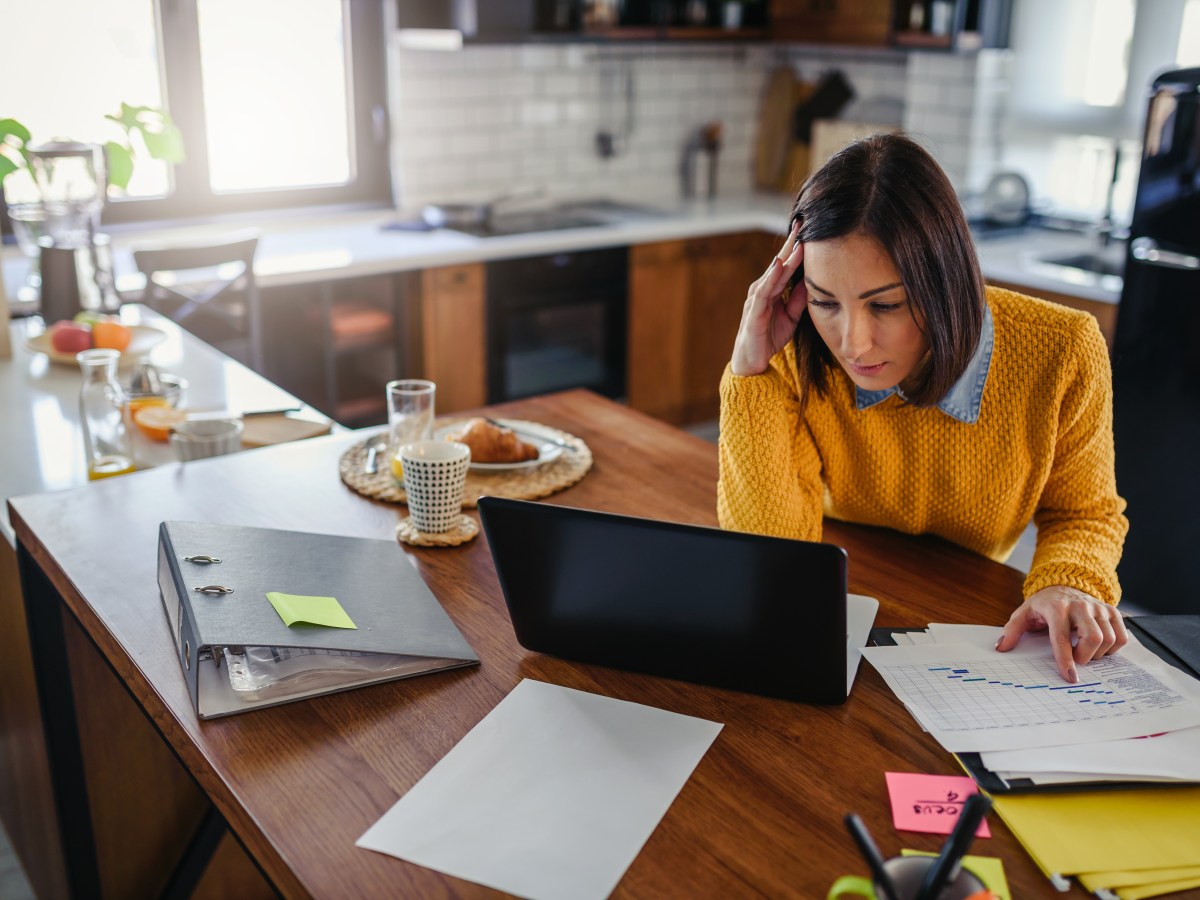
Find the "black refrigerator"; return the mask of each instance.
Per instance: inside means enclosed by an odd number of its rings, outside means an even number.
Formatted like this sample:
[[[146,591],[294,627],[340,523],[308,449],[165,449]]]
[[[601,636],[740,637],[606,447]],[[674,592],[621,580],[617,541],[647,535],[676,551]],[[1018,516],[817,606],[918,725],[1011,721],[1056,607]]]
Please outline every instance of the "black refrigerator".
[[[1130,528],[1118,574],[1126,601],[1157,613],[1200,613],[1200,92],[1200,67],[1163,73],[1151,85],[1141,165],[1113,351],[1114,427],[1118,492],[1127,499]]]

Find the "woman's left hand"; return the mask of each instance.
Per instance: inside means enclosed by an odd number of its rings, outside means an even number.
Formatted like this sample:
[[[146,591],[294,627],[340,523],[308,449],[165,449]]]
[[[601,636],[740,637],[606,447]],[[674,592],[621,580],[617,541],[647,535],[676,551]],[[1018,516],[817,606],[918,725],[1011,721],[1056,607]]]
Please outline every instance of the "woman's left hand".
[[[1048,630],[1058,671],[1067,682],[1078,683],[1075,663],[1083,664],[1119,651],[1129,640],[1122,616],[1116,608],[1074,588],[1063,586],[1051,586],[1034,593],[1010,617],[996,646],[1000,652],[1011,650],[1024,632]],[[1078,642],[1072,647],[1072,635],[1078,635]]]

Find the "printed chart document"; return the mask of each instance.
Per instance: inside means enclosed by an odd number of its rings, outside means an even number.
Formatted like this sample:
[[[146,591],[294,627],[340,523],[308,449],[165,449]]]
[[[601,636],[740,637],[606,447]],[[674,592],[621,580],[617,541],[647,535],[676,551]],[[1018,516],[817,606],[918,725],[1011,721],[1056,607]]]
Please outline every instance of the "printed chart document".
[[[977,646],[939,643],[933,645],[866,648],[863,654],[936,739],[951,752],[993,751],[1129,738],[1200,725],[1200,692],[1194,680],[1175,672],[1143,648],[1132,643],[1119,655],[1107,657],[1079,667],[1080,683],[1071,685],[1060,677],[1051,654],[1003,654]]]
[[[449,874],[527,898],[602,898],[611,893],[723,726],[718,723],[525,679],[357,841],[357,846],[391,855]]]

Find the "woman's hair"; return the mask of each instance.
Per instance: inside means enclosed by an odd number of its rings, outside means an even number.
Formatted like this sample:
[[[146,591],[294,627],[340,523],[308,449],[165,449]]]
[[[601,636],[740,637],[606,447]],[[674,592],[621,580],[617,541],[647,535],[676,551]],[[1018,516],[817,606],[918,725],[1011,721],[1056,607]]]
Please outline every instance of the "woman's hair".
[[[979,341],[985,305],[985,287],[971,235],[953,187],[934,159],[913,140],[901,134],[881,134],[853,142],[827,161],[801,188],[793,206],[791,225],[799,224],[799,241],[818,242],[862,234],[877,240],[895,264],[908,297],[910,312],[922,325],[932,353],[919,384],[904,394],[913,405],[932,406],[940,401],[963,373]],[[800,376],[822,396],[828,389],[828,370],[837,364],[807,314],[798,323],[795,338]],[[804,277],[802,267],[793,280]]]

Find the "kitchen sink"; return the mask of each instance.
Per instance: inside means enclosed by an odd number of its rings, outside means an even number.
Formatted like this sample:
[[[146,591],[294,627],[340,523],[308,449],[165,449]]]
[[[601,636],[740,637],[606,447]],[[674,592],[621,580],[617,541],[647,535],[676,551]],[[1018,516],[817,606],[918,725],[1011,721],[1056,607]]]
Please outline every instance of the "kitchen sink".
[[[1123,276],[1124,264],[1123,254],[1119,257],[1115,257],[1111,254],[1085,253],[1059,257],[1042,257],[1041,262],[1048,264],[1081,270],[1103,276]]]

